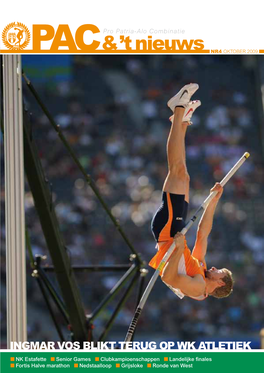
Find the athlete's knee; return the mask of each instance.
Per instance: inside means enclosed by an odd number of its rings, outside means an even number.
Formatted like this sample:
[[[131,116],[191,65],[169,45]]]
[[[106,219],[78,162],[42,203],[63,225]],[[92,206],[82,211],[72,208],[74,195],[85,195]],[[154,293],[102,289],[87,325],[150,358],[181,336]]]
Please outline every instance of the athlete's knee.
[[[188,182],[190,181],[190,177],[187,170],[186,165],[183,163],[178,163],[171,166],[170,165],[169,171],[170,177],[174,177],[183,181]]]

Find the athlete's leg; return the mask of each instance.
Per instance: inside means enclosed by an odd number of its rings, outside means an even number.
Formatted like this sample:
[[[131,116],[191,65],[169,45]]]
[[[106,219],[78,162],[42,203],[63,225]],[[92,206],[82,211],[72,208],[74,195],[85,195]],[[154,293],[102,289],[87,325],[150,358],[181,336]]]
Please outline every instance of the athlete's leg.
[[[172,120],[172,124],[167,144],[168,174],[163,187],[163,191],[175,194],[185,195],[185,201],[189,203],[189,182],[190,178],[186,166],[185,143],[185,134],[192,115],[196,108],[200,106],[200,101],[190,101],[191,97],[199,87],[198,84],[191,83],[185,86],[173,97],[168,101],[168,105],[174,113]]]
[[[185,145],[185,136],[187,128],[190,123],[191,117],[196,108],[201,105],[200,101],[194,101],[190,102],[190,98],[198,88],[198,84],[190,84],[185,86],[168,102],[168,106],[170,107],[174,114],[171,119],[172,123],[167,143],[167,154],[169,171],[163,187],[162,201],[161,205],[155,214],[152,220],[151,226],[154,237],[158,243],[169,241],[177,232],[181,230],[185,223],[189,198],[189,177],[186,166]]]
[[[188,122],[183,122],[183,117],[185,112],[185,108],[180,107],[176,107],[174,112],[174,116],[167,144],[167,150],[168,166],[169,170],[163,187],[163,191],[175,194],[185,195],[185,200],[189,203],[189,175],[187,171],[186,163],[185,146],[185,136],[188,125]]]

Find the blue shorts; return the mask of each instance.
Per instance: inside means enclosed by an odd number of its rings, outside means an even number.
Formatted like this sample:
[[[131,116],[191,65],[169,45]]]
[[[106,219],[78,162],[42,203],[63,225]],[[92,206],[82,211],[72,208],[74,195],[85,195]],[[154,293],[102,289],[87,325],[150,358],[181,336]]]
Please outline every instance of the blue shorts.
[[[185,201],[185,195],[181,195],[165,192],[163,192],[162,197],[162,201],[161,205],[155,214],[151,223],[151,229],[154,236],[157,242],[161,242],[168,241],[169,239],[174,237],[176,233],[181,231],[185,227],[186,223],[186,219],[188,210],[188,202]]]

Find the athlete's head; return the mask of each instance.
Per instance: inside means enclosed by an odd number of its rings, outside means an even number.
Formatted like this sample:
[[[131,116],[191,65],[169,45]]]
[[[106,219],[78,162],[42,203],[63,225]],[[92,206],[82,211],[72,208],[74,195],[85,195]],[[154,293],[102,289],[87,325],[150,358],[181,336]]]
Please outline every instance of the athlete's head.
[[[209,280],[210,286],[212,290],[209,294],[210,295],[217,298],[222,298],[227,297],[232,293],[233,289],[233,285],[234,281],[233,280],[231,271],[225,268],[219,269],[212,267],[211,269],[206,271],[206,278]]]

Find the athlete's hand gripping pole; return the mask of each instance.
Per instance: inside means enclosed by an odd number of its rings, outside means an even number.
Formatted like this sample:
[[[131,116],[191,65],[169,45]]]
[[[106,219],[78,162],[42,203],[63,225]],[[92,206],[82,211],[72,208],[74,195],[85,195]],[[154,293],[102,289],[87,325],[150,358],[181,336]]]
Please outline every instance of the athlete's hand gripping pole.
[[[171,254],[172,254],[175,248],[175,243],[173,242],[161,261],[158,267],[154,273],[145,290],[140,301],[130,325],[124,342],[129,342],[131,341],[135,331],[137,323],[143,308],[150,293],[154,285]],[[196,220],[203,212],[211,201],[215,196],[217,192],[215,191],[210,193],[210,194],[205,200],[202,204],[197,210],[194,215],[187,224],[181,231],[182,234],[185,235]],[[222,187],[226,184],[229,180],[241,166],[250,155],[247,151],[238,161],[227,174],[220,183]]]

